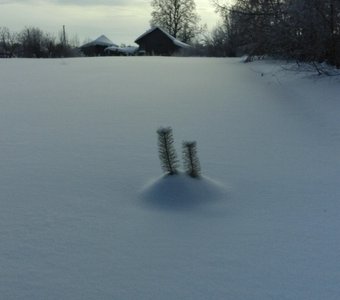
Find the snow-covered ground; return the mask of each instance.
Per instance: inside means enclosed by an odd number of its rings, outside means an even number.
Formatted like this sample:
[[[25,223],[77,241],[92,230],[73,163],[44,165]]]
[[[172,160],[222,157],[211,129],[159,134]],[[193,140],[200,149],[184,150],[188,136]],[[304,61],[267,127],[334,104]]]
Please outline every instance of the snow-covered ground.
[[[279,66],[270,62],[240,63],[239,59],[129,57],[55,60],[0,59],[0,298],[8,300],[82,299],[221,299],[244,300],[291,299],[334,300],[340,298],[340,88],[339,79],[282,71]],[[199,181],[182,175],[163,179],[158,158],[156,130],[161,126],[172,126],[178,154],[183,140],[196,140],[204,177]]]

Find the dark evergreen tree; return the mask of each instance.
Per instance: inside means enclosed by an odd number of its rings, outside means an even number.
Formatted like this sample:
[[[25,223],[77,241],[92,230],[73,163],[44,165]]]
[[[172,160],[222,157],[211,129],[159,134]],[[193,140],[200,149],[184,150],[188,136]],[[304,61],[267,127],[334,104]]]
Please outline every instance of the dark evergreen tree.
[[[184,166],[186,173],[190,176],[194,178],[199,178],[200,176],[201,169],[199,160],[197,156],[197,149],[196,145],[197,145],[195,141],[191,142],[186,141],[184,142],[183,143],[183,156]]]
[[[172,133],[172,129],[171,127],[167,127],[165,128],[160,128],[157,130],[158,138],[159,156],[161,163],[162,169],[167,173],[170,175],[173,175],[177,173],[178,164],[177,155],[175,149],[173,145],[174,142]]]

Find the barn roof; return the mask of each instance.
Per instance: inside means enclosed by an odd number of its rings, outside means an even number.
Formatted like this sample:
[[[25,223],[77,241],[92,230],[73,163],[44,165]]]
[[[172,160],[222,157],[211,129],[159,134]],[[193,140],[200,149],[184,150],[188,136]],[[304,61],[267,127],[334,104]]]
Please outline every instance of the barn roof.
[[[94,40],[90,42],[83,45],[82,48],[85,47],[96,46],[108,46],[106,47],[113,46],[117,46],[117,47],[119,46],[115,44],[109,39],[104,35],[101,35],[101,36]]]
[[[149,34],[158,29],[159,30],[163,33],[177,46],[183,48],[187,48],[191,47],[191,46],[185,43],[180,41],[171,35],[161,28],[157,26],[153,27],[144,33],[135,40],[135,44],[136,42],[138,45],[138,41]]]

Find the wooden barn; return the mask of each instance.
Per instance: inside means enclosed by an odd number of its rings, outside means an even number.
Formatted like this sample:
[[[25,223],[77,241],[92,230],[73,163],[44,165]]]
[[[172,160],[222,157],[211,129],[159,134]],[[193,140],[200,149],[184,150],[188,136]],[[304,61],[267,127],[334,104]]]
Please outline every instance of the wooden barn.
[[[179,51],[185,49],[190,48],[191,46],[178,40],[159,27],[153,27],[135,40],[135,43],[139,45],[140,52],[145,52],[146,55],[161,55],[170,56]]]
[[[81,46],[80,48],[84,55],[89,56],[101,56],[105,55],[105,51],[104,51],[107,47],[114,46],[119,47],[116,45],[104,35],[101,35],[101,36],[94,40]]]

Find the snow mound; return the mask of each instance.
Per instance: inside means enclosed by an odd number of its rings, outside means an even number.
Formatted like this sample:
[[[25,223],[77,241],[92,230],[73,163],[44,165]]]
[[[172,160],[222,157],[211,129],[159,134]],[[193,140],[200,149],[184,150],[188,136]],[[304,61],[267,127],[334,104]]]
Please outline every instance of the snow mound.
[[[215,201],[225,198],[226,194],[225,188],[219,183],[206,177],[202,177],[199,179],[195,179],[183,174],[178,174],[173,176],[166,175],[155,180],[144,187],[141,192],[141,197],[145,204],[152,207],[160,209],[185,210],[197,208],[197,206],[210,204]]]

